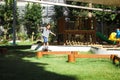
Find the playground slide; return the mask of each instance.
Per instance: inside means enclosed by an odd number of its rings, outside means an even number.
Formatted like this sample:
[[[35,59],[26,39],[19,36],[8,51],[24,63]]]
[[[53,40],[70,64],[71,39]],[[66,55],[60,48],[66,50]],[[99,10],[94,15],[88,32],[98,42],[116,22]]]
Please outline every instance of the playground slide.
[[[105,35],[99,32],[97,32],[96,35],[97,36],[102,40],[110,44],[116,44],[115,41],[112,41],[108,39]]]

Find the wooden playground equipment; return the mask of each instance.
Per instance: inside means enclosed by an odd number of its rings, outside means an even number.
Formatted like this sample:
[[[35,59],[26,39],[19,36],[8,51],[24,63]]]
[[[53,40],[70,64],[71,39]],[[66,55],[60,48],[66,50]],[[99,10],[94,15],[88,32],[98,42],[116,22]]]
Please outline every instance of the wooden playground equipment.
[[[111,55],[110,59],[112,60],[113,64],[120,67],[120,57],[119,57],[116,55]]]
[[[58,19],[58,41],[59,43],[57,44],[64,43],[66,45],[80,45],[84,43],[84,45],[87,44],[91,44],[96,43],[96,20],[93,16],[92,18],[86,17],[87,18],[83,17],[62,17]]]
[[[77,58],[104,58],[112,60],[113,64],[117,66],[120,66],[120,57],[116,56],[118,55],[108,54],[80,54],[76,51],[54,51],[46,52],[48,51],[44,52],[46,51],[40,51],[36,53],[37,58],[41,58],[43,55],[48,54],[58,54],[56,55],[61,54],[67,54],[68,56],[68,62],[75,62]]]
[[[49,51],[51,52],[45,51],[38,51],[36,55],[37,55],[37,58],[41,58],[43,55],[48,54],[71,54],[73,52],[69,51]]]
[[[113,62],[113,64],[116,64],[116,62],[119,62],[119,66],[120,64],[120,59],[117,55],[107,54],[80,54],[76,51],[51,51],[49,52],[45,51],[47,52],[43,51],[38,51],[36,54],[37,58],[41,58],[43,55],[48,54],[58,54],[56,55],[61,54],[67,54],[68,56],[68,62],[75,62],[77,58],[104,58],[111,59]]]

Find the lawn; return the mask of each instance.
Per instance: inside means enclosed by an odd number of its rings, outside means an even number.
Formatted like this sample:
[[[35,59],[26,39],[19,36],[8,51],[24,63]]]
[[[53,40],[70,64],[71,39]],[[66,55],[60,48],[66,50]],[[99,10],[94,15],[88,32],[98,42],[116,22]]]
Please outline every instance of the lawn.
[[[6,56],[2,55],[0,57],[0,80],[120,80],[120,68],[112,64],[112,61],[108,59],[76,59],[76,62],[72,63],[68,63],[67,60],[67,55],[46,55],[43,57],[38,59],[35,55],[36,52],[29,49],[22,50],[18,49],[14,50],[9,50]]]

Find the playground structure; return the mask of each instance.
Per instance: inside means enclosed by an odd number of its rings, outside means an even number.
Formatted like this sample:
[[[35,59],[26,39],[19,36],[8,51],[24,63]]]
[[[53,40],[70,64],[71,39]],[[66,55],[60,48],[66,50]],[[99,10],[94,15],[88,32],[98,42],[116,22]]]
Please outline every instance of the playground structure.
[[[99,37],[97,38],[108,43],[109,44],[116,44],[116,37],[115,39],[116,36],[114,34],[114,38],[112,33],[112,37],[110,34],[109,38],[103,34],[99,32],[96,32],[96,36]],[[100,42],[100,41],[99,40],[99,42]]]
[[[109,37],[109,40],[116,42],[118,42],[119,44],[120,40],[120,32],[118,31],[114,32],[112,32]]]
[[[77,44],[79,45],[83,43],[96,43],[96,20],[93,16],[92,18],[86,17],[87,18],[83,17],[60,17],[58,20],[58,42],[59,42],[58,44],[64,43],[66,45],[77,45]]]
[[[96,18],[94,17],[88,18],[90,17],[77,17],[73,16],[75,17],[60,17],[58,20],[58,44],[71,45],[85,45],[96,44],[98,43],[96,42],[101,43],[99,40],[107,42],[109,44],[115,44],[120,42],[120,32],[118,28],[116,31],[117,32],[112,32],[109,37],[108,37],[101,33],[96,31]]]

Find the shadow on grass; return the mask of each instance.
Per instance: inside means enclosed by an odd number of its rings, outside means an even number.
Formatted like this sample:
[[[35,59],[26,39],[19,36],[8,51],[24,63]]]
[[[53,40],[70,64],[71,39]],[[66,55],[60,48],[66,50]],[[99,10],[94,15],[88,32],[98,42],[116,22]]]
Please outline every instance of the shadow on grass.
[[[31,47],[31,45],[15,45],[17,46],[12,45],[8,45],[6,46],[0,46],[0,48],[4,48],[11,49],[30,49]]]
[[[34,57],[35,55],[35,53],[33,52],[24,51],[14,50],[13,51],[11,50],[7,52],[9,53],[8,54],[4,56],[0,56],[0,80],[76,80],[75,78],[70,76],[62,75],[56,73],[50,72],[45,70],[44,66],[46,65],[50,65],[49,64],[43,63],[34,63],[22,60],[23,57]]]

